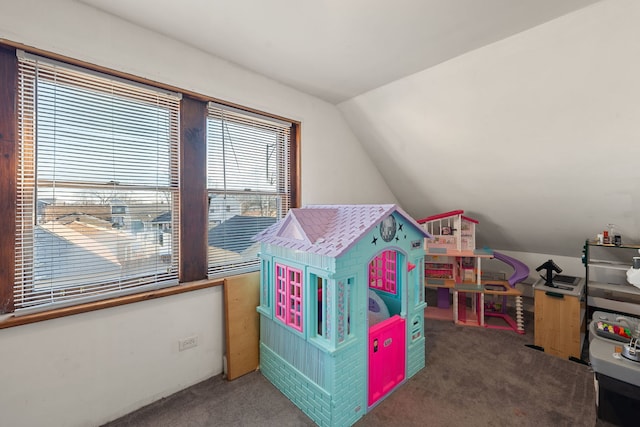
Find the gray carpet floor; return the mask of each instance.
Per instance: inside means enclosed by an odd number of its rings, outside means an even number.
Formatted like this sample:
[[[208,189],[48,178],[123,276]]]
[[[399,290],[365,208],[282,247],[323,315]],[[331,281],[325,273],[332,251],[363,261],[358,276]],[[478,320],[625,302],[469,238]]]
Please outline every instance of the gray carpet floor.
[[[357,422],[356,426],[603,426],[610,425],[596,420],[593,373],[588,365],[558,358],[528,347],[534,340],[532,315],[528,312],[525,318],[526,334],[520,335],[512,331],[456,325],[449,321],[425,319],[426,367],[406,382]],[[212,378],[150,405],[108,424],[109,427],[218,426],[314,426],[312,422],[257,371],[230,382],[220,376]]]

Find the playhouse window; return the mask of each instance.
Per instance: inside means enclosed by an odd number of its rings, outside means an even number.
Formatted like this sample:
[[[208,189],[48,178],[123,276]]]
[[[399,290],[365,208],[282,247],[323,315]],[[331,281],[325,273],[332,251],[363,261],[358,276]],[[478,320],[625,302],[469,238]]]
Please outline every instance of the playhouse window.
[[[285,324],[299,331],[303,331],[303,311],[302,274],[301,270],[282,265],[276,265],[276,318],[280,319]]]
[[[351,322],[350,324],[351,316],[352,291],[354,280],[353,278],[348,278],[346,282],[342,280],[338,281],[337,286],[338,307],[337,308],[337,334],[338,342],[343,342],[351,333]]]
[[[262,265],[261,270],[261,283],[268,283],[268,277],[270,277],[269,272],[269,262],[265,260],[262,260],[261,265]],[[269,294],[269,290],[267,286],[261,286],[262,290],[261,299],[261,306],[267,308],[269,307],[271,303]]]
[[[315,317],[317,324],[315,329],[318,336],[327,337],[327,325],[325,321],[327,317],[327,306],[326,301],[327,295],[326,278],[320,277],[312,274],[312,281],[315,285],[315,289],[313,290],[316,301],[315,307],[316,311]]]
[[[397,259],[395,251],[390,250],[386,250],[371,260],[369,271],[370,288],[376,289],[393,294],[397,294],[397,282],[396,261]]]
[[[276,317],[286,323],[286,267],[278,265],[276,267],[276,288],[275,292],[276,298]]]
[[[421,258],[421,261],[416,264],[417,269],[419,269],[418,273],[414,275],[415,279],[414,285],[415,289],[414,296],[415,294],[415,304],[416,306],[423,303],[425,299],[425,288],[423,280],[425,276],[424,260],[423,262]]]
[[[328,286],[328,279],[318,276],[311,274],[311,283],[315,285],[312,290],[312,294],[315,298],[315,312],[312,317],[317,323],[314,329],[318,337],[322,337],[331,341],[335,333],[338,343],[345,341],[351,334],[352,297],[354,282],[354,278],[348,278],[345,280],[338,280],[335,285],[335,292],[332,294]],[[335,300],[336,306],[332,307],[332,300]]]

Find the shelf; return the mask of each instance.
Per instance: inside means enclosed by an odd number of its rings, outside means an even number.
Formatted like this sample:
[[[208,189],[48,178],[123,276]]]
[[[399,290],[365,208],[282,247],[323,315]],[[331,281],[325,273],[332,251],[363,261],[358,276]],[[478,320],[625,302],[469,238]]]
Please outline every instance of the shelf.
[[[618,263],[616,262],[599,260],[597,261],[593,261],[589,262],[588,267],[619,270],[625,271],[632,267],[630,264]]]
[[[600,289],[608,289],[606,290],[621,292],[640,295],[640,288],[634,286],[629,284],[606,283],[602,282],[594,281],[589,281],[589,288]]]
[[[455,281],[452,279],[430,278],[425,278],[424,282],[424,286],[430,288],[453,288],[455,285]]]
[[[628,284],[619,272],[628,271],[631,267],[632,256],[637,256],[640,245],[630,244],[625,244],[617,246],[613,244],[599,244],[594,241],[586,240],[583,252],[583,257],[587,282],[586,287],[586,301],[588,316],[595,310],[607,311],[624,314],[640,315],[640,288]],[[611,281],[616,283],[607,282],[603,281]],[[600,281],[592,279],[600,279]]]
[[[633,249],[640,250],[640,245],[635,245],[625,244],[621,245],[607,244],[601,244],[593,242],[588,241],[585,243],[591,247],[613,248],[626,249]]]
[[[633,315],[640,316],[640,305],[632,303],[623,302],[604,298],[597,297],[593,297],[589,296],[587,302],[590,307],[603,309],[623,314],[629,314]]]
[[[604,298],[635,303],[640,303],[640,289],[632,285],[624,284],[618,284],[597,282],[591,281],[589,284],[589,295]]]
[[[440,256],[444,256],[478,258],[493,258],[493,252],[490,250],[479,249],[473,250],[465,250],[459,251],[452,249],[443,248],[437,247],[431,247],[427,249],[427,256],[433,256],[435,255]]]

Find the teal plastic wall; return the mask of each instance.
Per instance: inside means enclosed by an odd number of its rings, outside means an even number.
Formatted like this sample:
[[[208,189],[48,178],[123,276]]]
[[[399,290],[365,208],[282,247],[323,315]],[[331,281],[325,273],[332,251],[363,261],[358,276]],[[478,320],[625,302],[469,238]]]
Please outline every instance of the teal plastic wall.
[[[393,213],[399,230],[392,241],[386,242],[381,238],[378,226],[365,234],[345,253],[336,259],[265,244],[261,248],[262,271],[261,280],[261,301],[258,310],[261,320],[260,368],[263,374],[296,405],[320,426],[344,426],[353,424],[368,411],[367,402],[368,264],[375,256],[388,248],[401,252],[402,267],[398,269],[398,297],[383,296],[390,309],[404,317],[407,323],[406,380],[425,367],[424,311],[424,255],[423,234],[401,216]],[[273,316],[273,266],[277,261],[303,270],[305,283],[305,323],[302,333],[285,326]],[[314,329],[316,312],[313,308],[318,298],[310,291],[311,277],[326,277],[327,307],[327,334],[319,337]],[[410,264],[416,267],[408,272]]]

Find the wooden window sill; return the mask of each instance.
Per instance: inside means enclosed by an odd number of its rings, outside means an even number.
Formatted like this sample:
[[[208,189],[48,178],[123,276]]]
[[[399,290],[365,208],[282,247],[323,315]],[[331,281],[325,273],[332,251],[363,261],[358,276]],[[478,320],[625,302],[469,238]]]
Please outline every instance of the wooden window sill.
[[[17,317],[10,314],[4,320],[0,320],[0,329],[8,328],[72,315],[144,301],[212,287],[223,285],[224,280],[220,279],[212,280],[206,279],[204,280],[194,281],[167,288],[135,294],[94,302],[37,313]]]

